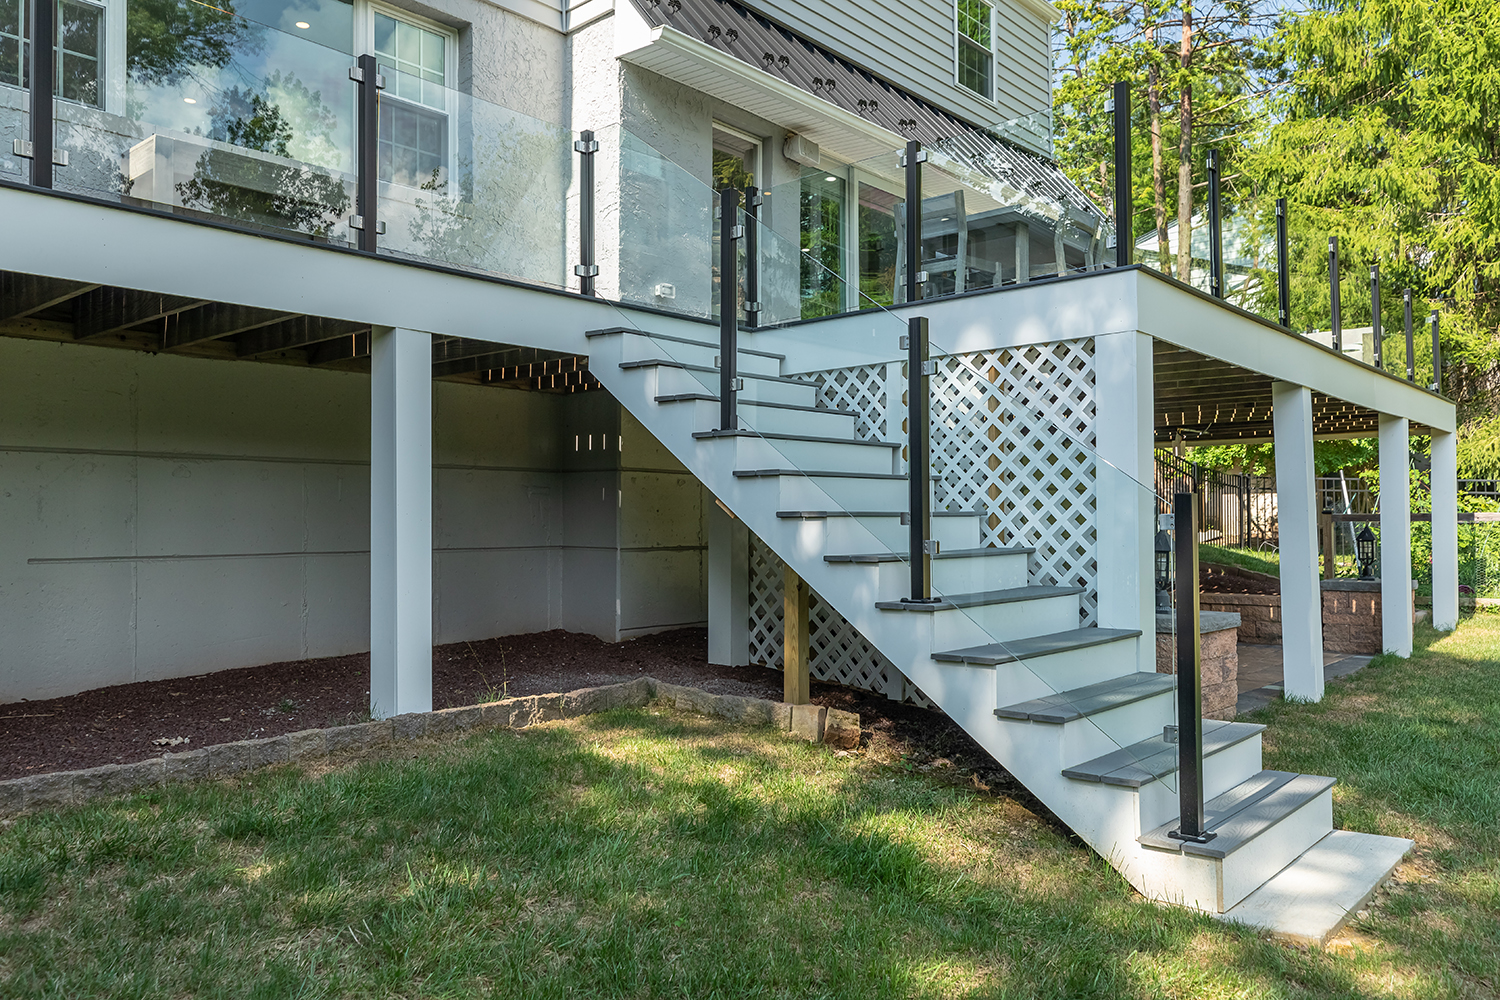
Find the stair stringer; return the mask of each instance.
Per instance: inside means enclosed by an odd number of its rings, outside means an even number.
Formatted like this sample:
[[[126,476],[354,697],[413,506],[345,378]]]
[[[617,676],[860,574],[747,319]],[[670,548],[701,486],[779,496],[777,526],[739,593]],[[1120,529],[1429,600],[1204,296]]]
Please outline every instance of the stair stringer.
[[[620,369],[622,337],[596,340],[589,367],[614,397],[784,562],[1069,827],[1147,897],[1215,911],[1219,895],[1211,865],[1200,858],[1143,848],[1135,839],[1143,833],[1139,789],[1074,781],[1061,775],[1091,743],[1099,755],[1124,745],[1087,720],[1064,727],[996,719],[997,704],[1023,700],[1053,691],[1035,667],[1029,690],[996,692],[996,668],[933,661],[935,615],[881,612],[878,575],[840,573],[848,567],[826,564],[826,521],[777,519],[781,491],[777,478],[736,478],[736,448],[733,439],[694,437],[696,408],[658,405],[656,377],[648,368]],[[984,644],[995,640],[976,625],[961,618],[944,628],[944,647]],[[1124,673],[1138,663],[1139,643],[1155,639],[1151,636],[1118,641],[1120,654]],[[874,535],[861,527],[873,552],[885,548]],[[844,506],[829,497],[823,509],[838,510]],[[1207,784],[1224,784],[1214,780],[1210,759]],[[1145,732],[1128,736],[1129,743],[1151,734]],[[1254,744],[1259,768],[1259,740]]]

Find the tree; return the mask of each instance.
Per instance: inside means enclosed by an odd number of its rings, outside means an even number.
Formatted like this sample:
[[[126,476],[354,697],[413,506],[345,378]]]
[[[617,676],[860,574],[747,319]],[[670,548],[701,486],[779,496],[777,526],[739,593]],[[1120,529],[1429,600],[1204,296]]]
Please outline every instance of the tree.
[[[1493,53],[1500,49],[1500,10],[1473,0],[1319,0],[1317,9],[1284,20],[1270,50],[1283,69],[1264,136],[1242,157],[1241,168],[1267,207],[1274,196],[1287,197],[1292,234],[1293,318],[1297,326],[1328,327],[1327,235],[1339,236],[1344,280],[1362,289],[1366,265],[1379,264],[1386,289],[1413,288],[1419,325],[1430,307],[1442,312],[1444,389],[1458,401],[1464,473],[1488,478],[1500,473],[1500,375],[1500,80]],[[1400,295],[1384,296],[1382,312],[1388,365],[1405,368]],[[1344,324],[1369,323],[1368,296],[1345,296]],[[1430,338],[1421,330],[1417,339],[1419,381],[1431,379]],[[1262,309],[1274,308],[1275,286],[1267,280],[1261,287]]]
[[[1224,171],[1231,169],[1236,145],[1224,139],[1244,132],[1256,113],[1255,95],[1263,43],[1274,26],[1279,4],[1264,0],[1059,0],[1056,113],[1061,163],[1075,181],[1113,210],[1108,173],[1112,154],[1108,130],[1099,128],[1109,83],[1124,79],[1146,98],[1135,117],[1142,119],[1149,139],[1149,161],[1134,155],[1132,187],[1138,194],[1131,216],[1139,215],[1143,195],[1156,233],[1161,267],[1169,268],[1168,219],[1170,206],[1177,220],[1176,277],[1191,280],[1195,145],[1206,132],[1206,145],[1219,148]],[[1135,173],[1149,172],[1148,184],[1136,183]]]

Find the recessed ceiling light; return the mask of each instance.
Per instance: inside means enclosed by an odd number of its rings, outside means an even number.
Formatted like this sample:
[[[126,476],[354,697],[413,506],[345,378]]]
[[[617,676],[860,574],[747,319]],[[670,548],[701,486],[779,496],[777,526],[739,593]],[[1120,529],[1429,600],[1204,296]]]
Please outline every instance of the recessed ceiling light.
[[[306,30],[310,28],[310,23],[303,21],[299,21],[294,24],[297,28]]]
[[[185,103],[192,105],[197,103],[196,99],[189,97],[183,99]]]
[[[838,179],[834,176],[830,175],[825,177],[825,181],[829,182],[833,182]]]

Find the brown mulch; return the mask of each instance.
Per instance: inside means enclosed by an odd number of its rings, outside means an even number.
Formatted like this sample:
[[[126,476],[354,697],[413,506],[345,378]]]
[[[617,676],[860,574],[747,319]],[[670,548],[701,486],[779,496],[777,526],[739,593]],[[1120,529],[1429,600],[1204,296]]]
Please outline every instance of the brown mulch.
[[[1211,593],[1233,593],[1271,595],[1280,595],[1280,581],[1279,577],[1233,566],[1221,564],[1200,563],[1200,591]]]
[[[368,653],[265,665],[162,681],[142,682],[92,690],[68,697],[0,705],[0,780],[39,773],[138,761],[164,753],[361,721],[368,717]],[[684,629],[613,643],[560,630],[435,647],[433,661],[433,707],[452,707],[509,697],[558,692],[624,681],[643,675],[715,693],[781,699],[781,674],[759,666],[732,668],[707,664],[705,629]],[[949,761],[955,773],[977,776],[980,783],[1008,793],[1020,793],[1019,786],[965,732],[944,715],[837,685],[813,684],[813,702],[860,713],[865,747],[922,771]],[[189,742],[165,748],[153,745],[153,740],[186,737]]]

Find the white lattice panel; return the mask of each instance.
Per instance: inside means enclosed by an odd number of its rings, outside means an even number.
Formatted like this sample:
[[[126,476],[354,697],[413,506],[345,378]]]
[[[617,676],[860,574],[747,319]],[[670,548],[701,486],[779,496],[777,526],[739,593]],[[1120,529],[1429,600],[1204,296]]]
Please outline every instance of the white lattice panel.
[[[1033,583],[1082,586],[1081,624],[1094,624],[1097,618],[1095,537],[1097,485],[1093,340],[1081,339],[1019,348],[940,357],[939,371],[932,379],[931,440],[937,509],[982,509],[986,514],[981,543],[987,546],[1030,546],[1037,549],[1031,565]],[[853,412],[860,438],[891,440],[904,433],[904,365],[888,364],[810,373],[799,377],[819,385],[818,406]]]
[[[935,707],[895,666],[878,652],[851,624],[813,592],[809,595],[809,630],[810,674],[813,679],[862,689],[929,708]],[[784,568],[781,560],[752,534],[750,541],[750,661],[779,671],[783,669]]]

